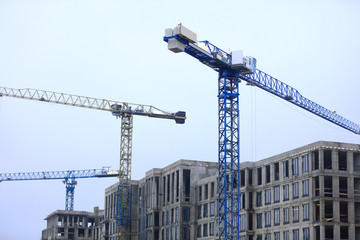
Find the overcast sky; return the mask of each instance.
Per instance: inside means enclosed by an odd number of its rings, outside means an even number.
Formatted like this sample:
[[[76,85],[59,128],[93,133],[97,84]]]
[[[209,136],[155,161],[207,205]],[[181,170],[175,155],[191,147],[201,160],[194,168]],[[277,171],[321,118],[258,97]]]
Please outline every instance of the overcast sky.
[[[217,103],[217,73],[186,54],[175,54],[167,50],[167,45],[163,40],[164,28],[175,27],[179,22],[198,34],[198,40],[207,40],[226,51],[242,49],[245,55],[256,57],[258,68],[295,88],[304,96],[360,124],[359,102],[360,8],[359,1],[252,1],[179,1],[172,3],[168,1],[40,1],[0,0],[0,86],[18,88],[33,88],[142,104],[149,104],[171,112],[186,110],[188,118],[185,125],[177,125],[173,121],[143,117],[134,117],[133,164],[132,179],[141,179],[150,168],[162,168],[180,159],[217,161],[218,122]],[[0,172],[87,169],[109,166],[116,171],[119,165],[120,121],[107,112],[4,97],[0,101]],[[262,90],[240,83],[241,143],[241,161],[257,161],[320,140],[360,143],[359,136],[321,119]],[[0,182],[0,239],[13,240],[40,239],[42,230],[46,227],[45,216],[58,209],[65,209],[65,185],[59,181]],[[116,179],[79,179],[75,192],[75,210],[92,211],[94,206],[104,207],[104,189],[117,181]]]

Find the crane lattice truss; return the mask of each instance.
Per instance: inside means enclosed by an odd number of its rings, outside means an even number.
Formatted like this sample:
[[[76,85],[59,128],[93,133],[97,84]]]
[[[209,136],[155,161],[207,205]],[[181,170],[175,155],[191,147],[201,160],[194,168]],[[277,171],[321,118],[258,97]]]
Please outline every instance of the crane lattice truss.
[[[115,177],[119,176],[119,172],[109,172],[107,169],[103,168],[101,169],[79,170],[57,171],[28,172],[14,173],[0,173],[0,182],[7,181],[13,181],[36,180],[49,180],[62,179],[65,184],[66,188],[65,210],[69,211],[73,211],[74,205],[74,193],[76,182],[76,178],[98,178],[111,177]]]
[[[110,112],[115,116],[121,118],[121,132],[120,155],[119,181],[117,199],[117,212],[116,221],[118,227],[119,239],[129,239],[131,232],[131,197],[132,193],[131,182],[132,144],[133,116],[135,115],[175,120],[176,123],[181,124],[185,123],[186,115],[182,110],[175,113],[168,112],[152,106],[121,102],[114,101],[89,97],[80,96],[62,93],[27,88],[23,89],[0,87],[0,97],[4,96],[59,104],[106,111]]]
[[[254,86],[261,88],[318,116],[357,134],[360,134],[360,126],[339,115],[302,96],[297,90],[261,71],[256,68],[256,59],[249,57],[243,57],[240,51],[234,52],[230,54],[226,52],[207,41],[201,41],[197,42],[197,35],[180,24],[173,29],[170,28],[165,30],[164,41],[168,43],[168,49],[176,53],[181,52],[185,52],[211,68],[218,72],[218,114],[219,118],[218,123],[219,134],[218,153],[219,172],[218,183],[218,217],[219,239],[239,239],[239,205],[240,193],[239,184],[240,180],[239,139],[239,82],[243,80]]]

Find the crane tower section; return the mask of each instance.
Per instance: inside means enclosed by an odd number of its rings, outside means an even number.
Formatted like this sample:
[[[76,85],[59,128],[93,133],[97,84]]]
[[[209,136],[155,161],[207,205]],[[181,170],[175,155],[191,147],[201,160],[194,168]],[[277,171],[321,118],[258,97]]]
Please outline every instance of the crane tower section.
[[[243,80],[275,95],[333,123],[357,134],[360,134],[360,126],[304,97],[295,89],[256,68],[256,59],[250,56],[243,56],[243,51],[235,51],[228,53],[219,48],[207,41],[197,41],[197,35],[180,24],[173,29],[169,28],[165,30],[164,41],[168,43],[168,49],[175,53],[184,52],[199,60],[202,63],[218,72],[218,114],[219,118],[218,123],[219,134],[218,153],[219,174],[218,181],[218,217],[219,239],[239,239],[239,190],[240,174],[239,167],[240,162],[239,157],[239,82]]]
[[[238,51],[234,52],[234,57],[221,49],[206,41],[197,42],[197,35],[180,24],[173,29],[166,29],[164,40],[168,42],[168,49],[176,53],[181,52],[185,52],[199,60],[201,62],[218,72],[218,135],[219,137],[218,146],[218,219],[219,235],[227,239],[238,239],[240,234],[239,229],[239,207],[240,191],[239,187],[240,177],[240,171],[239,148],[240,144],[239,135],[239,88],[240,74],[254,74],[256,67],[256,59],[248,56],[244,57],[242,51]]]

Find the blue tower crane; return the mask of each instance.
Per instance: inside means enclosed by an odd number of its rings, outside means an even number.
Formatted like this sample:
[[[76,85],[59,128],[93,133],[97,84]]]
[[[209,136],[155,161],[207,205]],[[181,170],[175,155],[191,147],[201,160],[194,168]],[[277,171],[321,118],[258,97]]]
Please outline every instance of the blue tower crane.
[[[219,172],[218,181],[218,219],[219,239],[239,239],[239,207],[240,191],[239,187],[240,177],[239,142],[239,83],[242,79],[251,85],[256,86],[306,110],[356,134],[360,134],[360,129],[359,125],[352,122],[330,110],[302,96],[297,90],[273,77],[257,69],[256,68],[256,59],[249,56],[244,57],[242,51],[235,51],[228,53],[219,48],[207,41],[197,41],[197,35],[180,24],[173,29],[169,28],[165,30],[164,41],[168,43],[168,49],[176,53],[184,52],[197,59],[202,63],[208,66],[218,72],[218,126],[219,130],[218,155]]]
[[[74,203],[74,194],[75,186],[77,183],[75,179],[78,178],[97,178],[118,177],[120,172],[109,172],[108,169],[103,168],[101,169],[78,170],[58,171],[53,171],[31,172],[9,173],[0,173],[0,182],[7,181],[13,181],[36,180],[49,180],[62,179],[65,184],[66,188],[66,193],[65,210],[69,211],[73,211]]]

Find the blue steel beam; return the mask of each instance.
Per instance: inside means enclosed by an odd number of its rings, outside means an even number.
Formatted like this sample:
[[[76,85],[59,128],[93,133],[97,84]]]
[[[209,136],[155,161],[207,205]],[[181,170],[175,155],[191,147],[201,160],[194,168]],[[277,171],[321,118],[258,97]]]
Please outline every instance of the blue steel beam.
[[[65,210],[69,211],[73,211],[74,203],[74,192],[76,183],[75,178],[98,178],[111,177],[115,177],[119,176],[119,172],[110,172],[106,169],[102,168],[102,169],[79,170],[57,171],[30,172],[10,173],[0,173],[0,182],[5,181],[12,181],[35,180],[49,180],[64,179],[66,189]]]

